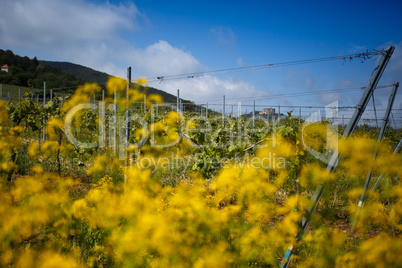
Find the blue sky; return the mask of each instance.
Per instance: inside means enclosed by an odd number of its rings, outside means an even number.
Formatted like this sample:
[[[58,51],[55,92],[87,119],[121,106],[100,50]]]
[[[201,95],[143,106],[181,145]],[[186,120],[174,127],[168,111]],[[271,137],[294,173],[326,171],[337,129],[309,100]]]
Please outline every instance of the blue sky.
[[[0,49],[11,49],[15,54],[47,60],[74,62],[114,75],[125,76],[127,66],[133,67],[133,76],[153,78],[161,76],[282,62],[352,54],[393,45],[396,49],[380,84],[390,84],[396,81],[402,82],[402,1],[191,1],[157,1],[51,0],[1,0],[0,5]],[[193,78],[150,82],[149,85],[174,93],[180,88],[182,97],[200,103],[219,103],[224,94],[230,103],[250,105],[254,96],[258,106],[279,105],[301,105],[324,106],[338,100],[340,106],[355,106],[362,92],[354,91],[293,97],[289,95],[281,98],[263,98],[272,95],[361,87],[366,85],[369,77],[376,64],[375,58],[362,63],[358,60],[345,62],[337,61],[222,74],[205,75]],[[385,108],[390,88],[376,91],[376,103],[379,109]],[[402,108],[402,99],[399,93],[395,104],[395,114]]]

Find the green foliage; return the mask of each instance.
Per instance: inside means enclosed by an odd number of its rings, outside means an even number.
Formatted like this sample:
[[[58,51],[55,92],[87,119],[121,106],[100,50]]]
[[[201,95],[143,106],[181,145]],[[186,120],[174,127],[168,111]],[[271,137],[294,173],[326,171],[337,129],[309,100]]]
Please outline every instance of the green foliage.
[[[25,123],[25,127],[30,128],[34,131],[40,129],[40,121],[38,120],[41,116],[41,112],[38,106],[37,108],[30,98],[23,98],[20,102],[13,105],[8,105],[7,110],[10,116],[11,121],[16,125],[20,125],[21,123]]]
[[[0,72],[0,83],[11,85],[17,85],[22,87],[37,88],[42,88],[45,81],[48,89],[55,88],[54,92],[58,91],[57,89],[61,88],[63,92],[73,92],[76,87],[87,82],[94,82],[104,86],[111,75],[80,65],[66,62],[61,62],[39,61],[36,57],[32,59],[15,55],[9,50],[4,51],[0,49],[0,66],[7,64],[10,69],[10,73]],[[133,83],[132,87],[137,87],[142,92],[146,92],[147,95],[154,94],[158,94],[168,103],[176,103],[176,96],[152,87],[146,87],[139,85]],[[185,104],[188,111],[194,111],[200,108],[192,102],[187,100],[182,100],[182,103]]]
[[[108,81],[109,77],[110,76],[106,73],[100,72],[84,66],[67,62],[63,62],[45,61],[40,60],[39,62],[43,65],[62,70],[64,72],[68,73],[73,77],[79,77],[88,82],[94,82],[103,85]]]
[[[392,143],[400,133],[390,128],[390,143],[384,143],[375,162],[372,157],[376,142],[363,136],[368,134],[364,126],[351,139],[339,140],[339,150],[343,157],[334,173],[327,172],[323,163],[308,154],[301,141],[322,153],[327,153],[330,149],[326,144],[328,122],[312,124],[302,130],[296,119],[290,116],[277,125],[267,125],[258,121],[256,131],[251,130],[244,118],[230,121],[223,127],[220,120],[190,120],[186,125],[182,116],[174,112],[162,115],[154,121],[149,112],[142,119],[150,125],[144,130],[139,122],[132,122],[131,142],[137,142],[142,134],[150,139],[140,148],[134,148],[137,163],[148,163],[172,156],[193,161],[190,168],[180,165],[166,170],[146,164],[130,166],[108,150],[71,148],[63,148],[60,137],[64,114],[54,101],[38,108],[27,98],[18,103],[12,103],[8,109],[9,118],[1,117],[0,156],[0,169],[6,171],[14,169],[22,173],[7,186],[0,185],[0,265],[8,267],[94,267],[277,267],[288,245],[296,245],[292,265],[303,267],[397,267],[400,262],[402,219],[401,203],[402,191],[401,183],[394,181],[395,176],[401,177],[401,155],[392,153]],[[353,219],[365,176],[371,168],[377,175],[384,173],[384,183],[377,191],[369,194],[361,211],[356,232],[351,233],[349,223]],[[77,114],[72,123],[78,130],[77,137],[86,141],[96,140],[97,114],[89,109]],[[296,241],[300,221],[310,205],[309,199],[317,185],[325,182],[327,186],[319,206],[302,240]],[[31,117],[39,121],[46,118],[49,140],[40,147],[23,144],[33,130]],[[55,150],[66,150],[64,161],[83,169],[84,174],[74,170],[68,174],[81,180],[74,180],[56,175],[52,160]],[[98,87],[87,84],[64,107],[85,103]],[[17,158],[18,168],[9,159],[9,152],[15,149],[28,152],[31,159],[30,165],[21,165],[27,158]],[[283,159],[284,167],[265,167],[255,161],[238,163],[247,159],[260,160],[268,156],[277,160]],[[152,148],[153,144],[169,144],[173,145],[162,148]],[[32,172],[27,176],[19,176],[28,169]],[[11,120],[17,127],[6,125]],[[119,89],[122,81],[114,81]],[[194,131],[207,127],[208,131]],[[3,110],[6,103],[0,103]]]
[[[9,50],[5,51],[0,49],[0,65],[8,64],[10,71],[9,73],[4,72],[0,72],[0,83],[33,88],[42,88],[45,80],[48,88],[63,88],[70,87],[74,88],[84,83],[84,80],[69,73],[64,72],[58,68],[54,68],[42,64],[35,58],[31,60],[27,57],[22,57],[13,54],[13,52]]]

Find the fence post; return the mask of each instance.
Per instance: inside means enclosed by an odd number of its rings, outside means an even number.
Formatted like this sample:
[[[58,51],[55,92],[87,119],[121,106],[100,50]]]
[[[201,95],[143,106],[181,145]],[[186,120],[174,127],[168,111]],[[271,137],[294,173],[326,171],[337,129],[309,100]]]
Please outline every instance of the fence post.
[[[0,84],[0,98],[2,98],[3,94],[3,84]]]
[[[102,93],[102,103],[101,116],[101,120],[102,126],[101,124],[101,129],[100,129],[102,133],[101,134],[101,142],[100,147],[105,147],[106,142],[105,135],[105,104],[104,99],[105,101],[105,91],[103,88]]]
[[[126,155],[126,162],[125,160],[126,170],[128,165],[129,159],[131,159],[130,155],[127,150],[129,142],[129,130],[130,126],[129,117],[129,88],[131,81],[131,67],[128,67],[127,72],[127,79],[126,98],[126,137],[125,141]],[[124,183],[127,183],[127,173],[125,173],[124,179]],[[146,95],[147,94],[143,95],[146,96]]]
[[[393,89],[389,98],[388,103],[381,127],[380,132],[378,135],[377,144],[380,144],[383,139],[387,125],[389,121],[389,116],[392,109],[392,108],[399,84],[398,82],[395,82],[393,88]],[[357,222],[357,217],[359,216],[359,212],[365,200],[366,194],[371,181],[372,175],[373,170],[371,168],[370,170],[367,174],[363,189],[363,193],[361,195],[358,205],[356,213],[356,216],[352,224],[352,230],[354,230]],[[378,155],[378,147],[374,150],[373,158],[376,159]]]
[[[179,89],[177,89],[177,108],[176,106],[177,110],[177,113],[179,113],[180,107],[179,106],[180,102],[179,97],[180,96],[179,93]]]
[[[299,126],[301,123],[301,107],[299,107]]]
[[[130,125],[129,119],[130,115],[129,108],[129,86],[131,82],[131,67],[128,67],[127,72],[127,79],[128,81],[126,91],[126,148],[127,148],[129,143]],[[145,94],[144,96],[146,96]]]
[[[117,122],[118,124],[117,115],[117,93],[115,90],[114,95],[114,104],[113,109],[114,107],[113,126],[113,151],[116,156],[117,154]]]
[[[46,82],[44,82],[44,88],[43,86],[44,92],[44,98],[43,101],[45,106],[46,102]]]
[[[46,120],[44,117],[43,122],[44,123],[43,130],[43,144],[46,140]],[[44,82],[44,105],[43,103],[44,107],[46,103],[46,82]]]
[[[144,112],[145,114],[147,110],[146,105],[146,94],[144,94]]]
[[[384,51],[379,62],[373,72],[356,108],[350,120],[343,133],[342,137],[346,138],[350,136],[359,122],[362,115],[363,114],[368,102],[382,75],[395,48],[392,46],[388,46]],[[315,211],[322,196],[325,185],[323,181],[317,188],[311,199],[310,205],[300,223],[299,227],[299,231],[296,237],[297,241],[301,240],[308,225],[311,219],[312,215]],[[295,248],[291,245],[286,252],[282,260],[280,267],[289,267],[291,261],[293,256],[293,252]],[[341,155],[336,151],[332,156],[327,166],[326,170],[332,173],[337,166]]]
[[[208,101],[206,104],[206,119],[208,122]]]
[[[280,105],[278,105],[278,126],[280,123]]]
[[[253,133],[255,130],[255,99],[253,102],[253,112],[252,116],[253,124]]]
[[[242,109],[241,104],[241,102],[238,102],[238,109],[237,116],[240,121],[241,112],[241,107]]]
[[[238,125],[237,123],[238,129],[237,127],[238,135],[237,139],[238,141],[238,146],[241,146],[242,135],[241,134],[241,123],[240,125],[241,117],[241,102],[238,102],[238,108],[237,115]]]
[[[225,125],[225,95],[223,95],[223,100],[222,115],[222,126],[224,129]]]

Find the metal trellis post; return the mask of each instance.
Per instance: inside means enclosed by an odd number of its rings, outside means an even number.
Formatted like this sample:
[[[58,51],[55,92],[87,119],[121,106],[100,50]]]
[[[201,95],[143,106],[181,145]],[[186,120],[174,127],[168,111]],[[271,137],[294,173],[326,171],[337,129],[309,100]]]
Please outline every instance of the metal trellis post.
[[[44,125],[43,130],[43,143],[45,142],[46,138],[46,120],[44,117],[43,121]],[[44,102],[43,104],[45,107],[46,103],[46,82],[44,82]]]
[[[301,107],[299,107],[299,127],[301,123]]]
[[[206,103],[206,119],[208,122],[208,103]]]
[[[179,102],[180,94],[179,89],[177,89],[177,108],[176,106],[177,110],[177,113],[179,113],[179,108],[180,110],[179,105],[180,100]]]
[[[146,94],[144,94],[144,113],[148,112],[147,111],[146,100],[147,102],[146,98]]]
[[[280,111],[280,105],[278,105],[278,126],[280,123],[280,119],[281,121],[280,116],[281,118]]]
[[[255,130],[255,99],[253,102],[253,112],[252,116],[253,124],[253,133]]]
[[[384,50],[377,66],[373,71],[365,90],[343,134],[344,138],[348,137],[352,134],[360,119],[368,103],[370,98],[380,79],[395,48],[393,46],[389,46]],[[306,213],[300,222],[299,231],[296,237],[297,241],[301,240],[308,225],[310,221],[312,216],[316,209],[324,191],[325,184],[321,183],[317,188],[311,200],[311,204],[308,208]],[[282,260],[280,267],[289,267],[293,254],[294,247],[291,245],[286,252]],[[326,170],[330,172],[334,171],[338,163],[340,156],[337,151],[332,155],[332,156],[327,166]]]
[[[130,159],[129,154],[127,150],[129,143],[129,130],[130,126],[129,117],[129,88],[131,81],[131,67],[128,67],[127,72],[127,79],[126,98],[126,117],[125,136],[126,134],[125,140],[125,144],[126,152],[125,150],[126,160],[126,170],[128,166],[129,157]],[[124,179],[124,183],[128,182],[127,181],[127,174],[126,172]],[[146,94],[143,96],[146,97]]]
[[[372,191],[375,191],[382,179],[384,175],[383,172],[377,179],[377,180],[374,185],[372,189]],[[397,154],[402,147],[402,140],[401,138],[393,153],[396,154]]]
[[[223,95],[223,100],[222,115],[222,128],[226,127],[225,126],[225,95]]]
[[[105,111],[104,94],[104,90],[102,90],[102,101],[100,102],[99,109],[99,119],[100,117],[99,124],[99,147],[105,147]]]
[[[378,136],[377,143],[377,147],[373,155],[373,158],[376,159],[378,155],[378,148],[383,138],[385,133],[386,127],[389,121],[389,117],[394,101],[399,84],[398,82],[395,82],[393,88],[392,92],[391,92],[386,110],[383,120],[379,135]],[[371,181],[372,175],[372,170],[370,170],[367,174],[366,179],[364,185],[363,192],[360,198],[357,209],[356,214],[356,216],[353,222],[352,229],[353,230],[354,230],[357,222],[358,215],[360,210],[363,205],[369,185]]]
[[[118,122],[117,117],[117,93],[115,90],[114,95],[114,111],[113,134],[113,150],[115,155],[117,155],[117,126]]]

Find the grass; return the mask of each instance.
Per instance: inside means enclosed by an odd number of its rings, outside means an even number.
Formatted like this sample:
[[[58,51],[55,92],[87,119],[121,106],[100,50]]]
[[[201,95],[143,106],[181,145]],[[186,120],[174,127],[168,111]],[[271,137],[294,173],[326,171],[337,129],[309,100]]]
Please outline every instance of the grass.
[[[0,97],[4,98],[8,98],[9,97],[12,99],[18,99],[19,97],[19,89],[21,93],[21,98],[23,97],[26,92],[30,92],[34,90],[37,91],[39,90],[37,89],[30,89],[27,87],[16,86],[14,85],[1,84],[2,92],[1,91],[2,95]]]
[[[33,98],[36,99],[38,94],[39,95],[43,95],[43,89],[31,88],[19,86],[4,84],[0,84],[0,85],[2,89],[0,98],[6,99],[10,96],[10,99],[19,99],[19,98],[21,94],[21,98],[23,98],[25,93],[33,93]],[[66,92],[57,92],[58,97],[59,96],[66,96],[69,94]],[[47,89],[47,94],[49,94],[51,89]]]

